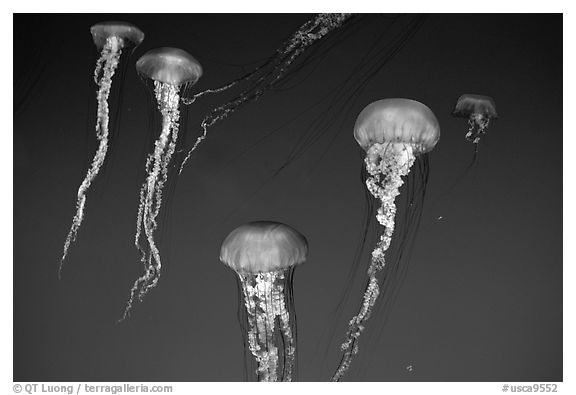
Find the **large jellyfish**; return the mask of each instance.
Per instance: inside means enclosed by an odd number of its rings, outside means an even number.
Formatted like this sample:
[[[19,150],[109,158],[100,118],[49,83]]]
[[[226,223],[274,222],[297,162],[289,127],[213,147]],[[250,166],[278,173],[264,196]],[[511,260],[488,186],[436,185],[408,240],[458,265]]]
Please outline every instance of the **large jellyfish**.
[[[245,342],[257,364],[255,371],[258,381],[292,381],[294,377],[296,358],[296,325],[292,289],[292,279],[295,266],[306,261],[308,246],[305,237],[292,228],[282,223],[263,221],[248,223],[233,230],[222,243],[220,257],[221,261],[236,272],[243,306],[238,308],[243,309]]]
[[[387,268],[387,252],[391,244],[394,231],[397,207],[395,201],[400,192],[400,188],[404,183],[403,177],[407,176],[418,157],[433,149],[439,139],[440,133],[439,124],[433,112],[422,103],[407,99],[384,99],[372,103],[363,109],[356,121],[354,128],[354,137],[366,154],[364,162],[367,175],[365,182],[369,193],[380,202],[380,206],[377,212],[376,219],[383,228],[383,232],[371,254],[370,264],[367,272],[368,278],[359,311],[349,322],[345,340],[341,346],[343,354],[338,366],[332,377],[332,381],[339,381],[347,371],[358,348],[359,338],[382,290],[383,279],[379,279],[379,273],[384,270],[384,277],[393,277],[398,270],[397,267]],[[407,206],[412,207],[415,202],[409,201]],[[411,215],[407,215],[405,220],[411,221]],[[390,285],[390,278],[387,278],[386,286]],[[427,178],[427,169],[423,173]],[[408,186],[414,192],[414,186]],[[419,172],[423,172],[420,164]],[[392,262],[393,267],[398,262]]]
[[[463,94],[458,99],[453,114],[456,117],[460,117],[467,118],[469,127],[468,131],[465,136],[467,140],[477,144],[479,143],[481,137],[486,133],[490,120],[498,118],[498,116],[493,98],[484,95],[472,94]]]
[[[76,211],[70,230],[66,238],[58,272],[60,277],[64,261],[68,253],[71,243],[75,241],[79,229],[84,218],[84,213],[87,192],[101,169],[104,163],[108,149],[110,134],[109,125],[110,119],[109,98],[112,85],[112,80],[119,65],[123,51],[127,49],[133,49],[143,41],[144,33],[135,26],[125,22],[104,22],[92,26],[90,30],[95,44],[100,53],[94,72],[94,81],[98,87],[97,94],[97,107],[96,136],[99,142],[99,146],[85,177],[78,190],[77,196]]]
[[[156,219],[161,209],[163,187],[167,181],[170,161],[175,150],[178,137],[180,114],[179,110],[181,94],[184,93],[194,85],[202,75],[202,69],[198,61],[186,52],[180,49],[164,47],[148,51],[137,62],[136,67],[139,75],[153,90],[158,109],[162,117],[162,125],[160,135],[155,143],[154,151],[148,157],[146,164],[147,177],[140,190],[140,202],[138,210],[135,243],[142,255],[141,260],[145,267],[145,274],[136,280],[131,290],[130,298],[124,313],[124,319],[131,310],[133,301],[136,295],[140,301],[148,291],[156,285],[160,275],[161,267],[161,259],[159,251],[154,239],[154,232],[157,227]],[[143,230],[147,243],[146,249],[139,245]]]

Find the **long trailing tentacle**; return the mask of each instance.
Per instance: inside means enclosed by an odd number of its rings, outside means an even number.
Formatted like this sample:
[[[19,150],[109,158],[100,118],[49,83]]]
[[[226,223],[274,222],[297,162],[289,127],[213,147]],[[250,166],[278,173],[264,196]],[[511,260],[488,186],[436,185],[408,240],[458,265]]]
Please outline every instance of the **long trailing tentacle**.
[[[402,177],[407,175],[415,160],[411,146],[398,143],[391,143],[387,144],[375,144],[368,150],[365,161],[366,168],[369,175],[366,181],[366,185],[369,191],[381,204],[376,217],[381,226],[385,229],[372,253],[371,261],[368,270],[368,282],[364,292],[360,309],[357,315],[350,320],[345,340],[341,346],[343,355],[331,381],[339,381],[347,371],[354,356],[358,351],[358,341],[380,293],[380,281],[377,276],[384,268],[386,263],[385,256],[391,242],[395,224],[396,207],[395,200],[403,183]]]
[[[233,99],[214,109],[205,117],[201,123],[202,132],[190,149],[181,164],[179,173],[181,173],[187,161],[200,144],[207,136],[208,128],[227,117],[238,108],[246,103],[258,100],[265,92],[273,87],[282,77],[297,58],[309,47],[330,32],[339,27],[353,15],[350,14],[320,14],[299,28],[290,39],[286,41],[273,57],[263,65],[251,72],[219,88],[201,92],[188,99],[183,100],[186,104],[190,104],[200,97],[208,93],[215,93],[224,91],[237,85],[241,82],[255,79],[257,75],[261,74],[252,84]],[[266,68],[269,64],[273,64],[270,68]]]
[[[61,277],[62,268],[70,246],[76,239],[78,231],[83,221],[87,193],[92,183],[98,174],[104,162],[108,148],[109,130],[109,109],[108,100],[112,84],[112,79],[119,64],[122,51],[125,42],[119,37],[112,36],[107,38],[96,64],[94,72],[94,80],[98,87],[97,96],[97,112],[96,135],[99,142],[99,146],[85,177],[78,190],[76,208],[76,213],[73,219],[71,227],[65,241],[63,252],[60,262],[58,276]]]
[[[145,182],[141,187],[140,191],[139,200],[139,204],[136,223],[137,223],[136,231],[134,241],[135,245],[141,254],[141,259],[145,259],[146,255],[146,251],[140,244],[140,242],[144,212],[144,208],[146,204],[147,189],[147,185]],[[149,155],[146,161],[145,170],[146,168],[146,174],[150,174],[151,170],[151,166],[153,162],[153,156]]]
[[[176,146],[179,127],[179,108],[180,97],[179,92],[180,86],[158,82],[154,82],[156,98],[159,110],[162,116],[162,131],[155,144],[154,152],[149,155],[146,165],[147,177],[140,191],[140,204],[138,210],[135,243],[141,253],[141,261],[145,269],[145,273],[135,281],[131,290],[129,299],[122,318],[125,319],[130,313],[135,297],[141,301],[151,288],[155,287],[159,279],[162,267],[160,253],[154,239],[154,233],[158,226],[156,219],[160,211],[162,203],[162,191],[168,177],[168,168]],[[140,243],[143,228],[147,243],[146,248],[142,248]]]
[[[386,36],[386,31],[375,41],[372,49],[368,52],[344,81],[338,83],[336,88],[329,91],[326,96],[312,106],[319,105],[330,98],[328,105],[307,127],[291,150],[288,155],[260,185],[253,193],[232,211],[228,213],[222,222],[226,222],[244,205],[255,196],[277,176],[311,149],[322,138],[331,133],[329,145],[333,143],[345,129],[337,126],[339,117],[335,114],[344,114],[353,108],[355,102],[372,77],[376,75],[389,61],[396,54],[404,47],[409,40],[421,27],[425,20],[425,16],[418,16],[412,19],[407,28],[393,38],[391,46],[382,46],[378,44],[382,38]],[[239,158],[262,141],[272,136],[304,113],[312,109],[311,107],[282,126],[273,130],[261,138],[237,157]],[[324,154],[330,151],[326,147],[323,154],[317,156],[317,162],[312,166],[317,166]],[[232,158],[225,167],[237,159]],[[360,23],[361,19],[356,19],[356,23]],[[284,77],[281,82],[285,81]]]

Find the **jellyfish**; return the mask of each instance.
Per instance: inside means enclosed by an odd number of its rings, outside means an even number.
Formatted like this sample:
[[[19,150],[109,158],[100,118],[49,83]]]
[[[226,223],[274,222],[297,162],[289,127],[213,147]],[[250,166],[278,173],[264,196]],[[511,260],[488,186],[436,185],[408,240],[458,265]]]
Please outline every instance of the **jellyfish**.
[[[292,289],[293,268],[307,259],[308,245],[304,236],[289,226],[281,223],[265,221],[247,223],[233,230],[221,244],[220,261],[236,272],[240,291],[243,314],[246,321],[243,335],[247,346],[257,366],[254,372],[257,376],[258,381],[292,381],[294,377],[296,358],[296,325]]]
[[[269,61],[255,70],[217,89],[211,89],[195,94],[191,100],[195,100],[205,94],[222,91],[233,87],[249,84],[241,94],[209,113],[202,123],[202,130],[180,167],[180,174],[191,154],[206,137],[208,128],[237,110],[243,105],[256,100],[272,89],[276,92],[295,88],[307,67],[310,74],[334,47],[341,46],[343,41],[355,36],[369,43],[361,56],[347,59],[351,66],[347,74],[335,74],[333,78],[333,88],[318,97],[312,106],[305,109],[285,123],[268,132],[254,143],[229,159],[219,171],[232,164],[248,152],[269,138],[291,127],[291,132],[296,129],[290,124],[313,112],[317,112],[299,132],[298,140],[290,147],[286,147],[286,153],[272,172],[246,200],[233,207],[226,217],[225,221],[232,216],[250,199],[255,196],[267,184],[301,158],[323,139],[323,154],[315,155],[317,164],[322,160],[332,143],[344,130],[342,116],[351,110],[373,80],[418,31],[427,19],[422,15],[406,17],[379,15],[319,14],[302,26],[271,56]],[[276,69],[273,84],[261,85],[256,76],[263,72],[273,73]],[[290,67],[281,60],[287,56],[287,49],[297,51],[298,63]],[[312,26],[319,32],[312,34]],[[363,28],[363,34],[358,33]]]
[[[498,118],[498,116],[493,98],[484,95],[470,94],[463,94],[458,99],[453,114],[456,117],[460,117],[467,118],[469,127],[465,137],[469,141],[477,145],[479,142],[481,137],[486,133],[490,120]]]
[[[153,152],[147,157],[146,166],[147,177],[140,190],[140,200],[137,217],[137,227],[135,237],[135,245],[141,253],[141,261],[145,268],[145,273],[136,280],[131,290],[130,297],[123,318],[127,317],[130,311],[135,297],[141,300],[150,289],[156,286],[161,272],[161,259],[159,250],[155,242],[154,233],[158,226],[157,217],[161,209],[163,188],[167,181],[169,166],[177,144],[179,127],[181,95],[186,93],[198,80],[202,74],[202,67],[191,55],[180,49],[164,47],[148,51],[136,63],[137,72],[146,84],[153,90],[158,109],[162,118],[162,123],[160,135],[156,141]],[[146,249],[139,245],[143,230],[147,244]]]
[[[104,163],[109,146],[110,134],[109,124],[110,120],[109,98],[112,85],[112,80],[119,66],[122,54],[127,49],[134,49],[144,40],[144,33],[134,25],[124,22],[105,22],[94,25],[90,28],[94,43],[100,52],[100,56],[97,60],[94,72],[94,81],[98,87],[96,96],[97,100],[96,138],[99,142],[99,146],[85,177],[80,186],[77,195],[76,210],[71,227],[65,241],[63,252],[60,262],[58,273],[61,277],[62,268],[70,246],[76,239],[78,231],[83,221],[87,193],[91,185],[100,171]]]
[[[382,271],[388,284],[398,271],[397,262],[392,262],[392,267],[387,267],[387,253],[391,245],[396,223],[397,206],[395,201],[404,182],[403,178],[409,174],[417,159],[434,148],[440,137],[439,123],[431,110],[423,104],[414,100],[394,98],[376,101],[364,108],[359,115],[354,126],[354,137],[362,149],[366,152],[364,162],[367,175],[365,182],[367,189],[371,196],[379,201],[376,219],[382,228],[382,232],[372,252],[369,266],[367,272],[368,277],[359,311],[349,322],[345,339],[341,346],[342,357],[336,370],[332,377],[331,381],[339,381],[349,368],[353,358],[358,352],[358,342],[380,294],[384,280],[379,278]],[[408,210],[408,215],[404,216],[404,220],[410,222],[413,217]],[[410,200],[408,207],[413,206],[414,202]],[[414,185],[407,185],[414,192]],[[422,172],[421,163],[418,172]],[[407,248],[404,244],[399,248]],[[404,233],[409,229],[405,227]]]

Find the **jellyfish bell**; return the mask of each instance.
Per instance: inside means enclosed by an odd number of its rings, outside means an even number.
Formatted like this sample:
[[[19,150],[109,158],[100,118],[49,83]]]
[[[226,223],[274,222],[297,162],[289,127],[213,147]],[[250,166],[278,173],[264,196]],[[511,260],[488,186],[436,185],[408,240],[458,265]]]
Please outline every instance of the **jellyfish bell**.
[[[428,173],[427,153],[433,149],[440,139],[440,128],[437,118],[427,106],[414,100],[394,98],[376,101],[363,109],[357,118],[354,129],[354,137],[365,152],[366,187],[369,192],[380,204],[375,217],[382,228],[382,232],[370,257],[370,263],[367,271],[368,277],[359,311],[349,322],[345,340],[341,346],[342,356],[337,368],[332,377],[332,381],[340,381],[349,368],[353,358],[358,351],[358,341],[372,313],[380,294],[390,295],[397,291],[398,287],[397,281],[401,281],[406,271],[406,265],[401,265],[403,250],[407,248],[419,223]],[[410,195],[405,208],[406,214],[398,218],[408,223],[401,224],[399,250],[396,256],[390,256],[390,248],[396,224],[396,199],[404,182],[403,178],[414,173],[410,170],[416,162],[416,177],[408,178]],[[383,280],[379,275],[383,270],[385,274]]]
[[[453,112],[453,116],[467,118],[472,114],[478,114],[493,119],[497,119],[498,115],[496,110],[496,106],[493,98],[489,96],[476,94],[463,94],[458,99]]]
[[[284,270],[296,265],[300,264],[306,260],[308,248],[306,239],[291,227],[277,222],[260,221],[248,223],[237,228],[229,234],[222,244],[220,260],[236,272],[246,274],[266,273],[274,271]]]
[[[94,80],[99,85],[104,85],[107,81],[107,74],[113,74],[120,57],[125,50],[129,49],[133,50],[142,43],[145,37],[144,33],[136,26],[127,22],[110,21],[108,22],[103,22],[93,25],[90,30],[96,48],[100,51],[100,55],[96,63],[96,67],[94,73]],[[125,70],[120,70],[123,76]]]
[[[132,45],[137,46],[142,42],[145,36],[143,32],[139,28],[132,24],[125,22],[108,21],[110,22],[103,22],[93,25],[90,30],[94,43],[99,50],[103,48],[109,38],[114,37],[123,41],[132,43]]]
[[[139,74],[152,80],[167,84],[179,86],[188,84],[192,85],[196,83],[203,73],[200,63],[186,51],[177,48],[165,47],[149,50],[136,62],[136,69]]]
[[[296,353],[296,320],[293,302],[292,287],[292,277],[294,268],[306,260],[308,249],[306,238],[290,226],[276,222],[261,221],[248,223],[235,229],[226,237],[221,246],[220,259],[224,264],[236,272],[241,296],[240,314],[243,318],[241,324],[245,331],[243,335],[251,356],[246,362],[246,366],[251,366],[253,361],[257,364],[253,371],[257,376],[258,381],[292,381],[295,375]]]
[[[458,99],[452,114],[456,117],[466,118],[468,119],[469,129],[466,135],[466,139],[473,142],[475,144],[479,143],[481,136],[485,134],[489,124],[490,120],[498,118],[498,115],[494,99],[490,96],[474,94],[463,94]]]
[[[421,103],[410,99],[394,98],[380,100],[372,103],[363,109],[357,118],[354,128],[354,136],[359,145],[367,152],[373,144],[399,143],[411,146],[415,156],[432,150],[440,138],[440,131],[438,121],[433,113],[428,107]]]

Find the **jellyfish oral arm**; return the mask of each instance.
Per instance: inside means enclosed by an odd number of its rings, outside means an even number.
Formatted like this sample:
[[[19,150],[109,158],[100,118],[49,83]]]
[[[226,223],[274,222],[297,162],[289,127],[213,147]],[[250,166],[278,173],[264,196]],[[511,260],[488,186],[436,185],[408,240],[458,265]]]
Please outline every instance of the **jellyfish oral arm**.
[[[257,373],[259,381],[292,381],[292,374],[295,357],[295,342],[292,329],[292,320],[289,311],[286,306],[286,298],[285,289],[288,276],[288,269],[274,272],[253,274],[237,273],[241,280],[244,303],[248,319],[247,337],[250,351],[257,363]]]
[[[75,241],[78,230],[82,223],[84,216],[84,210],[87,192],[100,170],[105,159],[108,148],[109,128],[109,109],[108,100],[110,93],[112,83],[112,79],[119,64],[124,42],[121,38],[113,36],[107,38],[95,67],[94,75],[94,79],[99,88],[97,92],[97,115],[96,130],[99,146],[85,177],[78,190],[77,198],[76,211],[73,221],[65,242],[64,249],[59,268],[59,277],[60,277],[64,261],[66,257],[71,243]]]
[[[343,355],[339,365],[331,380],[339,381],[348,369],[354,356],[358,351],[358,340],[364,328],[364,324],[369,318],[380,292],[379,281],[377,275],[385,266],[385,254],[390,245],[395,225],[396,206],[395,199],[403,182],[402,177],[407,175],[415,160],[414,154],[411,145],[399,143],[387,143],[385,144],[373,144],[367,152],[365,163],[369,176],[366,182],[369,192],[380,201],[381,205],[377,214],[377,220],[383,226],[384,231],[372,253],[370,265],[368,271],[369,280],[363,296],[361,307],[357,315],[353,317],[349,323],[346,338],[341,347]]]
[[[136,280],[131,290],[131,295],[124,314],[124,319],[130,311],[134,297],[138,294],[140,301],[150,289],[156,286],[159,278],[162,264],[159,251],[154,241],[154,232],[157,227],[156,219],[161,208],[163,187],[167,180],[169,163],[175,150],[178,135],[179,107],[179,86],[166,83],[155,82],[155,94],[159,109],[162,115],[162,131],[156,142],[154,151],[147,160],[146,167],[148,175],[140,191],[140,204],[138,209],[137,228],[134,242],[142,254],[141,260],[146,270],[145,274]],[[142,228],[144,229],[150,255],[139,245]]]
[[[479,143],[481,137],[485,134],[487,129],[489,125],[490,118],[480,113],[474,113],[469,116],[468,122],[469,128],[465,137],[469,141],[471,141],[475,144]]]

